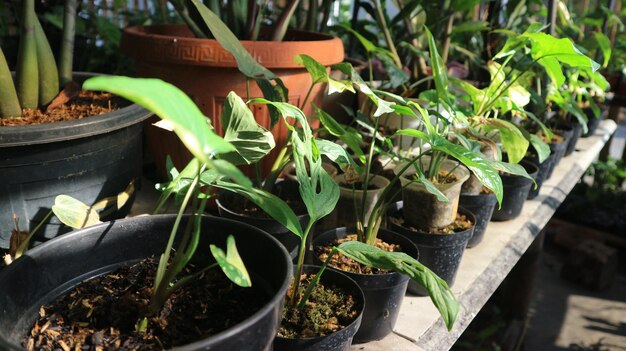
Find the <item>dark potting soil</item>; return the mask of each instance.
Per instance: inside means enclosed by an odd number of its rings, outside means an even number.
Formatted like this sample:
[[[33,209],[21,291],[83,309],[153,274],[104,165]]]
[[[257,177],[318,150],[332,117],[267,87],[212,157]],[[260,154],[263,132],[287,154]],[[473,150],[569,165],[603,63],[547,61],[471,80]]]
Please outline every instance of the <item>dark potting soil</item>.
[[[33,125],[68,120],[75,120],[97,115],[108,113],[128,105],[128,102],[109,93],[86,91],[80,91],[77,96],[73,97],[67,102],[62,104],[48,112],[38,110],[24,109],[22,113],[22,117],[4,118],[0,118],[0,126],[16,126]]]
[[[458,180],[457,176],[453,173],[451,173],[447,170],[440,169],[437,175],[437,176],[432,179],[428,179],[434,184],[448,184],[456,182]],[[414,180],[419,181],[417,177]]]
[[[136,326],[143,318],[142,311],[146,311],[149,305],[152,284],[158,263],[153,257],[131,265],[124,266],[110,273],[83,282],[51,303],[41,307],[35,325],[23,339],[22,344],[28,350],[62,351],[79,350],[102,351],[115,350],[134,351],[161,350],[190,343],[222,331],[244,320],[260,309],[270,298],[257,287],[241,288],[230,281],[219,268],[209,270],[172,294],[158,314],[147,318],[148,323],[144,333],[136,331]]]
[[[425,228],[427,229],[412,227],[414,226],[405,226],[404,218],[400,217],[390,216],[389,220],[396,224],[404,227],[412,231],[417,232],[432,234],[453,234],[458,232],[462,232],[471,228],[474,224],[468,217],[458,212],[455,220],[447,226],[443,228]]]
[[[371,266],[364,265],[349,258],[341,254],[335,254],[331,259],[330,264],[331,266],[346,272],[362,274],[385,274],[389,271],[370,267]],[[357,234],[349,234],[344,238],[335,240],[329,244],[315,248],[316,252],[315,253],[322,262],[326,260],[331,251],[334,246],[337,246],[344,242],[357,240]],[[380,249],[389,252],[399,252],[403,249],[397,244],[390,244],[383,241],[377,237],[375,246]]]
[[[318,284],[313,290],[303,309],[301,310],[287,306],[283,310],[282,321],[277,335],[284,338],[309,338],[327,335],[343,329],[352,323],[358,316],[357,303],[352,295],[346,293],[341,289],[332,286],[326,286],[322,284]],[[310,281],[315,277],[315,273],[310,275],[303,275],[300,284],[300,290],[304,292]],[[291,286],[287,293],[287,302],[290,299],[292,292]]]

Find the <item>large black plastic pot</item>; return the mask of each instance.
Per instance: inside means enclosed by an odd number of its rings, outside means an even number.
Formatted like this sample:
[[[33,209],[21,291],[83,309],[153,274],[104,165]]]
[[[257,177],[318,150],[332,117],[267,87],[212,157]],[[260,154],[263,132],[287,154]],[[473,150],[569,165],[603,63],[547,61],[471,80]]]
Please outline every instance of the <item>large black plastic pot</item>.
[[[354,339],[355,343],[361,343],[381,339],[392,332],[400,312],[400,307],[406,291],[409,277],[396,272],[381,274],[361,274],[341,271],[356,282],[363,291],[365,298],[365,308],[361,325]],[[397,234],[380,228],[377,237],[387,243],[400,245],[402,251],[412,257],[417,258],[417,249],[411,241]],[[344,226],[324,233],[313,240],[314,253],[317,247],[327,245],[337,239],[342,239],[351,233],[356,233],[354,229],[350,230]],[[315,255],[314,260],[320,263],[319,258]]]
[[[500,176],[503,184],[503,195],[501,207],[495,210],[492,216],[491,220],[496,221],[504,221],[513,219],[520,215],[531,188],[535,185],[532,180],[521,176],[505,173]],[[522,160],[520,163],[534,180],[538,173],[538,168],[530,162]]]
[[[471,248],[477,246],[482,241],[493,212],[497,204],[497,199],[494,193],[489,193],[487,194],[481,193],[476,195],[461,194],[459,202],[459,206],[468,210],[475,216],[475,224],[473,233],[467,244],[467,248]]]
[[[538,167],[538,172],[535,178],[536,184],[537,182],[537,187],[531,186],[527,199],[534,199],[539,193],[541,189],[543,182],[547,179],[546,177],[549,170],[554,167],[555,158],[555,154],[550,154],[544,161],[540,163],[537,154],[532,154],[524,159]]]
[[[111,271],[123,264],[135,262],[143,258],[161,253],[165,247],[174,221],[175,215],[160,215],[156,216],[142,216],[110,222],[64,235],[32,249],[0,273],[0,351],[25,350],[19,346],[20,339],[27,331],[35,320],[40,306],[49,302],[82,281]],[[285,249],[273,238],[260,230],[249,225],[228,219],[205,216],[202,225],[203,234],[194,258],[206,264],[211,258],[209,243],[224,248],[227,235],[234,235],[239,252],[252,278],[252,286],[268,296],[268,301],[259,311],[233,327],[210,337],[176,348],[176,350],[271,350],[271,344],[279,324],[284,297],[292,276],[292,265]],[[186,218],[180,228],[185,227]]]
[[[274,341],[273,351],[348,351],[352,343],[354,337],[362,321],[365,298],[357,283],[345,274],[338,271],[326,269],[319,281],[326,286],[334,286],[343,290],[352,295],[354,299],[358,302],[359,313],[357,318],[349,325],[345,328],[329,335],[313,338],[290,339],[277,336]],[[317,273],[321,267],[305,265],[303,271],[306,273]]]
[[[297,256],[300,239],[287,228],[272,218],[268,218],[254,217],[238,213],[228,208],[228,204],[230,204],[237,195],[231,192],[225,191],[221,191],[216,201],[218,212],[221,217],[232,219],[241,222],[249,224],[268,233],[277,239],[287,250],[290,254],[292,260]],[[307,224],[309,220],[309,215],[299,215],[298,218],[303,229]]]
[[[468,242],[472,236],[475,226],[467,230],[453,234],[433,234],[416,231],[388,220],[389,229],[409,239],[417,246],[419,255],[417,260],[430,269],[442,279],[451,287],[454,283],[455,279],[463,254]],[[403,218],[403,202],[398,202],[391,205],[388,213],[388,217]],[[427,289],[410,280],[408,287],[408,291],[414,294],[421,295],[428,295]],[[458,212],[467,216],[474,223],[476,223],[475,216],[469,211],[459,207]]]
[[[0,127],[0,247],[8,247],[11,231],[14,227],[13,214],[17,215],[22,230],[33,229],[48,213],[57,195],[62,194],[70,195],[90,205],[102,198],[115,195],[124,190],[132,180],[140,181],[142,169],[142,121],[152,114],[138,105],[131,105],[116,111],[98,116],[86,117],[78,120],[55,122],[40,125]],[[53,217],[41,229],[35,240],[49,239],[71,230]],[[106,219],[120,218],[128,214],[134,198],[121,208]],[[76,79],[86,79],[90,75],[77,73]]]

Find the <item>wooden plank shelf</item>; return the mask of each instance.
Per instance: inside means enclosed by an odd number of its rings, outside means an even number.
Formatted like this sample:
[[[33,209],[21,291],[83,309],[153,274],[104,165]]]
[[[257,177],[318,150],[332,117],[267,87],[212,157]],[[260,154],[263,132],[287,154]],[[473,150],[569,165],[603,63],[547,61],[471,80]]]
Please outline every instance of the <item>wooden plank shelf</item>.
[[[617,127],[613,120],[603,120],[594,136],[579,139],[574,153],[561,161],[550,179],[544,182],[539,195],[535,199],[526,201],[521,215],[513,220],[502,222],[490,222],[483,240],[479,245],[465,251],[452,291],[460,302],[460,311],[453,329],[449,333],[429,297],[406,296],[402,304],[401,311],[394,333],[379,341],[353,345],[350,350],[359,351],[439,351],[450,349],[527,249],[586,170],[596,158]]]

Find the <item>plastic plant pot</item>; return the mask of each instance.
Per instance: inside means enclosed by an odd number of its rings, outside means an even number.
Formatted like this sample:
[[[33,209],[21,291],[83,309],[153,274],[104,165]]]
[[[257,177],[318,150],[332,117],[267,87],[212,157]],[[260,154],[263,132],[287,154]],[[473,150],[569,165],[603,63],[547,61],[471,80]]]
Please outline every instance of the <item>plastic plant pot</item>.
[[[495,210],[491,219],[494,221],[504,221],[513,219],[519,216],[522,210],[531,188],[534,184],[532,180],[518,175],[514,175],[505,173],[501,175],[503,186],[503,197],[501,207]],[[531,163],[523,160],[520,163],[531,177],[536,178],[538,173],[538,167]]]
[[[488,225],[494,210],[497,206],[497,200],[495,194],[491,193],[486,194],[482,193],[477,195],[461,194],[459,202],[459,206],[468,210],[474,215],[476,220],[472,236],[467,244],[467,248],[471,248],[477,246],[483,239]]]

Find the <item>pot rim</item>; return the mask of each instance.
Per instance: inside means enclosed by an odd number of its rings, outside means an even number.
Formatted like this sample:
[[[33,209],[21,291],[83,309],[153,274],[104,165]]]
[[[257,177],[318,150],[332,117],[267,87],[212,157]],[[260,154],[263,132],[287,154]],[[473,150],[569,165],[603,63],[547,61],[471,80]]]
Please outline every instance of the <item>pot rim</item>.
[[[53,122],[33,125],[19,126],[4,126],[0,127],[0,148],[52,143],[89,137],[91,136],[104,134],[131,126],[141,122],[151,116],[153,113],[136,104],[130,104],[130,105],[108,113],[97,115],[89,116],[79,119]],[[86,72],[74,72],[74,75],[80,80],[84,80],[88,78],[103,75],[101,74]]]
[[[226,67],[236,69],[237,64],[232,55],[228,52],[214,39],[195,38],[186,25],[174,24],[161,24],[145,26],[132,26],[124,29],[121,44],[121,50],[130,57],[147,61],[174,64],[185,64],[209,67]],[[290,30],[286,34],[306,38],[311,38],[311,40],[271,41],[262,41],[240,40],[241,45],[249,51],[256,60],[268,69],[295,68],[304,70],[304,67],[292,61],[295,54],[307,54],[313,57],[323,65],[328,66],[342,62],[344,58],[343,42],[337,37],[322,33],[297,30]],[[185,36],[163,34],[168,30]],[[144,52],[146,47],[150,47],[156,55]]]

